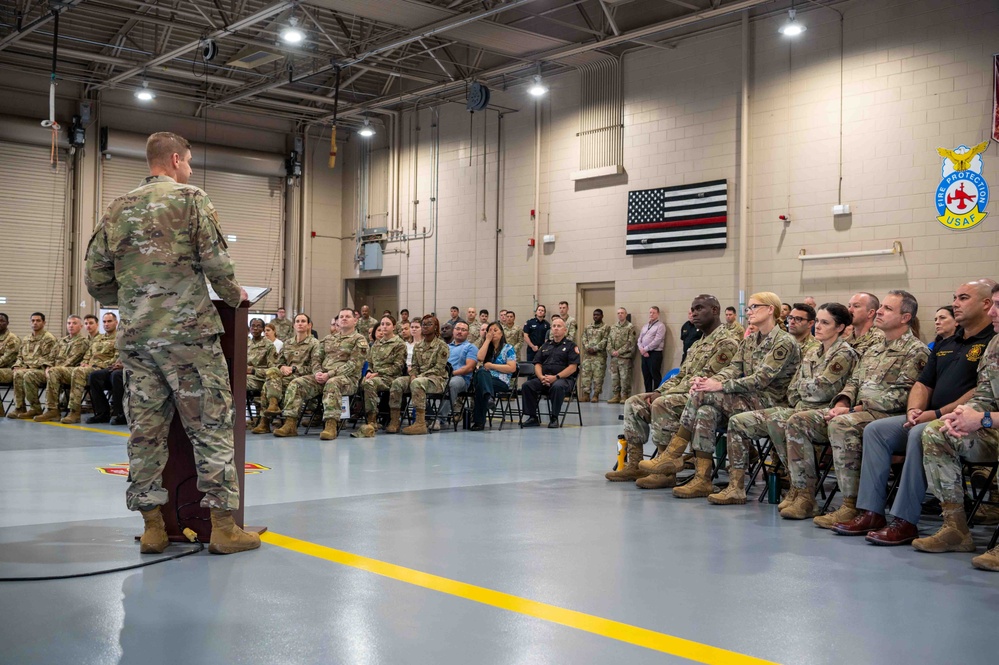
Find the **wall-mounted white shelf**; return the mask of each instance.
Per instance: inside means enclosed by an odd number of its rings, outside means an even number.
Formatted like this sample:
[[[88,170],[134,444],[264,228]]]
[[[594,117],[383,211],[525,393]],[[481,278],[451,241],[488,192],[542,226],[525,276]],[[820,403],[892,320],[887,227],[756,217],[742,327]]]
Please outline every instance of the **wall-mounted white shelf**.
[[[900,241],[894,241],[893,246],[887,249],[832,253],[808,255],[803,247],[800,251],[798,257],[800,261],[847,258],[902,254],[902,246]]]

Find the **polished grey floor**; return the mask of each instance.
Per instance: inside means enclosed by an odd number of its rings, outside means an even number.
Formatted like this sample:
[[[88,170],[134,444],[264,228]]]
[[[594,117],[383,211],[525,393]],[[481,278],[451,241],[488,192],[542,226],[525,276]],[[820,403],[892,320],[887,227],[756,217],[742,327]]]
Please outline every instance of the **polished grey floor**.
[[[926,555],[904,548],[883,549],[777,517],[775,507],[753,501],[745,506],[719,507],[604,481],[602,474],[613,463],[619,407],[584,404],[585,428],[442,433],[424,437],[380,436],[374,440],[250,437],[246,459],[271,468],[246,480],[247,521],[295,538],[779,663],[951,663],[995,660],[994,613],[999,597],[999,576],[973,570],[968,554]],[[530,663],[657,663],[690,661],[267,545],[259,551],[231,557],[198,554],[136,570],[74,580],[0,583],[0,663]],[[133,538],[142,522],[124,508],[124,478],[100,474],[96,468],[126,461],[124,436],[4,420],[0,422],[0,577],[44,576],[119,567],[140,561]],[[975,537],[983,545],[992,530],[980,526]]]

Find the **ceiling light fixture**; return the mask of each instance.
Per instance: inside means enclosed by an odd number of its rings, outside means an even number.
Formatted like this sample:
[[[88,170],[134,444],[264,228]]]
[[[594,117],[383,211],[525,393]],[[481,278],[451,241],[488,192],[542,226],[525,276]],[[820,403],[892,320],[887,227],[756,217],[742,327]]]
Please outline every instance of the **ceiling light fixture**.
[[[789,15],[788,22],[779,28],[779,33],[789,37],[794,37],[799,35],[807,29],[806,26],[795,20],[796,14],[796,10],[792,7],[788,13]]]
[[[533,76],[533,83],[528,89],[529,94],[535,97],[540,97],[546,94],[549,89],[542,82],[542,78],[540,74]]]
[[[376,133],[373,127],[370,126],[368,118],[364,118],[364,124],[358,131],[359,135],[365,138],[369,138],[375,135]]]
[[[299,44],[305,39],[305,34],[298,26],[298,19],[294,16],[289,19],[289,25],[281,31],[280,36],[285,43],[294,45]]]
[[[148,82],[144,80],[142,83],[142,87],[138,89],[134,92],[134,96],[139,100],[145,102],[153,100],[156,96],[153,90],[149,89]]]

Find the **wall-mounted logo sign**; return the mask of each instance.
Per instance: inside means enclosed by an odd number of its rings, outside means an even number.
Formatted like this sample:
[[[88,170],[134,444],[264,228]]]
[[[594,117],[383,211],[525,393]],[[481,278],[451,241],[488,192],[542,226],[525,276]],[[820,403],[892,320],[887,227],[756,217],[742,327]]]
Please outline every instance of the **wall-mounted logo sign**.
[[[989,187],[982,175],[983,169],[983,160],[980,154],[989,146],[989,140],[970,148],[964,145],[959,146],[953,150],[938,148],[937,152],[943,158],[942,173],[942,180],[937,189],[935,199],[938,221],[951,229],[962,230],[974,227],[984,220],[988,213],[984,211],[989,201]]]

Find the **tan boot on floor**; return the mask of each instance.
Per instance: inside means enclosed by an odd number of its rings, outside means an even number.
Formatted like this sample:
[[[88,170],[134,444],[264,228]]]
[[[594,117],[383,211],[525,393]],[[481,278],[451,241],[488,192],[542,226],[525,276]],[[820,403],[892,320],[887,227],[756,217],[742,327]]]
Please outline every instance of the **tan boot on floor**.
[[[19,408],[11,408],[7,414],[7,419],[20,419],[21,415],[26,414],[26,409],[23,407]]]
[[[731,469],[729,474],[730,478],[728,486],[720,492],[712,494],[707,497],[709,503],[716,505],[740,505],[746,503],[745,479],[745,471],[742,469]]]
[[[425,408],[423,409],[417,408],[414,423],[402,429],[402,433],[406,435],[423,435],[428,434],[428,430],[425,418]]]
[[[932,553],[955,552],[972,552],[976,550],[967,522],[963,504],[953,503],[942,503],[942,510],[944,521],[940,529],[933,536],[915,539],[912,543],[913,548],[919,551]]]
[[[385,430],[386,433],[394,434],[399,432],[401,416],[401,409],[390,409],[390,418],[389,423]]]
[[[298,426],[297,419],[293,417],[286,417],[281,427],[273,432],[275,437],[293,437],[298,436]]]
[[[365,424],[360,426],[357,431],[350,433],[351,438],[371,438],[375,437],[377,426],[377,412],[370,412],[366,414],[367,420]]]
[[[683,468],[683,453],[687,446],[689,441],[676,434],[675,434],[665,448],[654,458],[650,460],[643,460],[639,466],[644,470],[652,474],[674,475]]]
[[[640,443],[628,441],[627,448],[626,462],[624,467],[606,473],[605,478],[610,481],[615,482],[632,482],[642,478],[649,474],[645,471],[640,469],[640,462],[643,458],[643,447]]]
[[[671,474],[651,474],[635,481],[636,486],[642,489],[663,489],[675,487],[676,483],[676,476]]]
[[[81,422],[81,410],[72,411],[63,418],[62,417],[61,423],[66,424],[76,424]]]
[[[599,403],[599,393],[594,393],[591,398],[590,401],[592,403]]]
[[[792,503],[793,503],[797,495],[801,491],[797,488],[792,486],[783,500],[779,503],[777,507],[779,512],[782,511]]]
[[[623,401],[618,395],[614,395],[609,399],[607,401],[608,404],[617,404],[622,402]]]
[[[579,402],[582,403],[586,403],[590,402],[590,398],[588,393],[585,392],[579,395]]]
[[[271,433],[272,416],[265,414],[260,417],[258,424],[251,431],[252,434],[264,434]]]
[[[280,414],[281,410],[278,399],[273,397],[269,399],[268,406],[264,412],[273,416]]]
[[[802,489],[796,488],[792,488],[789,493],[790,499],[783,508],[779,508],[779,513],[782,518],[792,520],[803,520],[814,516],[817,509],[817,504],[814,497],[815,491],[813,486],[807,486]]]
[[[987,552],[972,559],[973,566],[982,570],[995,571],[999,571],[999,547],[997,547],[987,551]]]
[[[336,440],[338,433],[338,421],[335,419],[330,419],[325,421],[325,427],[320,435],[320,439],[325,441],[330,440]]]
[[[164,521],[160,507],[157,506],[147,511],[140,511],[144,521],[145,528],[140,540],[140,553],[162,553],[170,543],[167,535]]]
[[[36,416],[32,419],[36,422],[49,422],[61,420],[61,412],[56,408],[54,409],[48,409],[39,415]]]
[[[818,527],[828,529],[832,529],[835,524],[842,522],[847,522],[852,520],[859,514],[856,508],[856,497],[844,497],[842,505],[834,512],[815,517],[812,522]]]
[[[32,406],[28,411],[22,413],[19,417],[22,420],[32,420],[36,417],[42,415],[42,411],[40,407],[36,407]]]
[[[215,554],[230,554],[260,548],[260,539],[258,534],[246,532],[235,524],[230,511],[212,508],[211,513],[212,528],[209,551]]]
[[[673,497],[684,499],[707,497],[715,491],[711,481],[713,461],[710,453],[696,452],[695,457],[695,464],[696,472],[694,478],[683,485],[673,489]]]
[[[976,524],[987,525],[994,525],[999,524],[999,506],[994,505],[990,505],[983,503],[976,514],[975,519]]]

